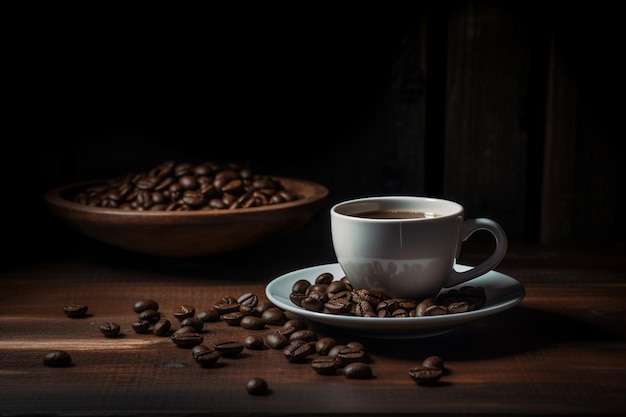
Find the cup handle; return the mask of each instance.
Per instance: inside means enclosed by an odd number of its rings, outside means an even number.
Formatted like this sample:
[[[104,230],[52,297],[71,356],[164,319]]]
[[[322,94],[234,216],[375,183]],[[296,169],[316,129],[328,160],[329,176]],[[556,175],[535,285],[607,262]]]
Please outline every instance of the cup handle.
[[[475,232],[479,230],[484,230],[488,231],[494,236],[496,243],[495,249],[491,256],[478,265],[466,271],[462,272],[452,271],[444,287],[452,287],[482,275],[494,269],[501,261],[504,257],[506,253],[508,245],[508,239],[502,227],[494,221],[486,218],[477,218],[464,221],[461,233],[461,241],[464,242]]]

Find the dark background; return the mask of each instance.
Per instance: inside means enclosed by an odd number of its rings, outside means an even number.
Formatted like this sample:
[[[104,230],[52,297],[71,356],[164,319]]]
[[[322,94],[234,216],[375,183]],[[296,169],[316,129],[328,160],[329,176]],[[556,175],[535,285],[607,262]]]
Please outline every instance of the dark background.
[[[146,170],[168,159],[195,162],[214,160],[242,162],[262,173],[303,178],[322,183],[330,189],[329,205],[342,199],[379,194],[414,194],[453,198],[466,206],[468,217],[488,216],[503,224],[512,241],[530,242],[623,241],[624,224],[619,222],[619,194],[624,189],[623,134],[612,129],[622,114],[621,29],[609,2],[563,8],[554,3],[451,1],[340,10],[309,3],[296,9],[265,7],[186,9],[116,7],[18,10],[9,15],[12,23],[4,61],[7,112],[3,156],[5,240],[9,247],[7,255],[63,252],[88,243],[49,216],[42,199],[47,190],[74,182]],[[304,232],[321,239],[328,238],[327,212]]]

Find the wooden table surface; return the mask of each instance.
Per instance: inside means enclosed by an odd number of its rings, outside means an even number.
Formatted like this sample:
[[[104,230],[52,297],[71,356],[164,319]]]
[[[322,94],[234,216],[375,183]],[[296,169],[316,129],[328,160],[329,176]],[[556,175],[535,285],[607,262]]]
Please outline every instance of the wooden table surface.
[[[622,415],[626,414],[626,281],[623,246],[550,246],[513,244],[497,270],[518,280],[527,289],[524,301],[510,309],[465,325],[443,335],[409,340],[375,340],[308,323],[320,335],[335,337],[338,342],[361,341],[370,357],[373,378],[361,380],[315,374],[308,363],[289,363],[279,349],[246,350],[236,358],[220,358],[216,367],[204,368],[195,363],[189,350],[175,346],[169,337],[134,333],[130,324],[138,318],[132,307],[138,299],[153,298],[159,302],[161,314],[175,323],[172,313],[179,304],[192,304],[198,311],[211,307],[219,298],[253,292],[264,298],[265,285],[278,275],[305,267],[334,262],[330,242],[301,234],[257,248],[215,258],[194,260],[156,259],[90,243],[63,255],[33,256],[29,263],[9,262],[0,272],[0,416],[106,415],[111,416],[245,416],[249,415],[306,416],[339,415],[561,415],[576,416]],[[447,371],[436,386],[420,386],[411,380],[407,371],[431,354],[444,358]],[[221,321],[204,325],[205,345],[220,340],[241,340],[249,334],[264,335],[276,329],[247,330]],[[60,349],[72,354],[72,366],[65,368],[45,367],[42,362],[45,352]],[[246,392],[245,382],[253,375],[267,379],[270,394],[256,397]],[[105,338],[97,327],[104,321],[117,321],[123,326],[120,338]],[[64,314],[63,306],[76,302],[89,306],[86,318],[71,319]],[[460,261],[469,264],[481,256],[484,247],[468,247]]]

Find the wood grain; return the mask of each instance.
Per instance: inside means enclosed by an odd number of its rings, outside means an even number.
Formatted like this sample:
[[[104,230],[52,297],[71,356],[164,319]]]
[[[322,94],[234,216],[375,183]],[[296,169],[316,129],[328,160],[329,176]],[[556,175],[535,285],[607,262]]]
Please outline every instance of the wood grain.
[[[291,241],[246,253],[247,262],[234,269],[231,258],[191,262],[160,260],[150,263],[144,258],[112,252],[24,265],[3,271],[0,283],[0,414],[4,416],[31,415],[123,415],[127,416],[192,415],[242,416],[249,415],[468,415],[618,415],[626,410],[625,390],[626,352],[626,288],[618,250],[513,245],[499,270],[517,278],[526,287],[527,297],[516,307],[437,337],[399,341],[369,339],[309,323],[311,329],[345,343],[356,339],[365,345],[375,377],[368,380],[349,380],[340,375],[326,376],[316,374],[307,363],[288,363],[280,350],[245,351],[237,358],[220,358],[216,367],[202,368],[194,362],[189,349],[179,348],[167,337],[134,333],[130,327],[137,315],[131,308],[139,298],[151,297],[158,301],[163,316],[175,320],[171,314],[180,303],[191,304],[198,310],[210,307],[220,297],[251,291],[263,296],[266,283],[281,272],[288,272],[294,265],[271,261],[267,253],[306,251],[294,262],[302,267],[326,258],[319,243]],[[447,372],[436,387],[417,386],[408,376],[408,369],[434,353],[445,360]],[[208,323],[203,330],[206,345],[221,340],[241,340],[248,334],[264,335],[276,329],[247,330],[221,322]],[[65,349],[74,359],[70,368],[50,368],[42,365],[43,354],[51,349]],[[244,383],[254,375],[268,380],[270,395],[258,397],[247,394]],[[82,302],[89,306],[87,317],[75,319],[64,316],[63,305]],[[105,338],[97,328],[102,321],[118,321],[122,326],[121,337]],[[465,255],[466,262],[480,258],[480,248]],[[580,261],[580,250],[588,255]]]

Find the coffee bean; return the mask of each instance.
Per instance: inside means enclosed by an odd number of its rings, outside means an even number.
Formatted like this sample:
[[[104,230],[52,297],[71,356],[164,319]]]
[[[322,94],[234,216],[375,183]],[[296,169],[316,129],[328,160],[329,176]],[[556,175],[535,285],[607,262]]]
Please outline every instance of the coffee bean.
[[[159,305],[155,300],[151,299],[145,299],[137,301],[134,305],[133,309],[136,313],[140,313],[146,310],[154,310],[158,311],[159,309]]]
[[[245,347],[251,350],[262,350],[265,345],[264,341],[260,336],[250,335],[244,339],[243,343]]]
[[[215,322],[219,321],[220,317],[220,316],[219,312],[214,308],[212,308],[198,313],[196,316],[197,319],[201,320],[206,323],[211,322]]]
[[[163,336],[168,334],[171,329],[171,322],[167,319],[162,319],[155,323],[155,324],[153,328],[153,333],[158,336]]]
[[[179,305],[173,314],[176,319],[180,321],[182,321],[187,318],[192,317],[195,315],[195,309],[193,306],[189,305]]]
[[[55,351],[51,351],[45,354],[43,360],[43,364],[50,367],[66,367],[71,365],[72,359],[70,355],[66,352],[61,350],[57,350]]]
[[[121,328],[120,324],[112,322],[105,322],[107,323],[102,323],[99,327],[100,330],[102,334],[103,334],[107,337],[113,337],[119,334]]]
[[[150,326],[149,322],[145,320],[140,320],[133,322],[132,325],[133,330],[137,333],[145,333],[149,330]]]
[[[315,284],[329,285],[334,279],[333,273],[325,272],[318,275],[315,279]]]
[[[355,307],[356,315],[362,317],[377,317],[377,315],[375,307],[369,302],[365,300],[362,300],[357,303]]]
[[[261,317],[266,324],[273,325],[282,325],[288,320],[284,311],[276,307],[272,307],[264,311]]]
[[[241,306],[250,307],[252,308],[256,306],[258,302],[258,297],[253,293],[244,293],[237,299],[237,303]]]
[[[290,342],[283,350],[283,354],[289,362],[300,362],[304,360],[313,350],[310,344],[303,340],[297,339]]]
[[[323,301],[325,301],[328,299],[325,296],[328,286],[327,284],[316,283],[307,288],[307,289],[305,293],[306,295],[310,295],[314,293],[316,293],[321,296],[323,297]]]
[[[347,348],[348,347],[344,344],[337,344],[334,346],[329,350],[327,355],[330,357],[336,358],[340,351],[341,351]]]
[[[204,367],[212,366],[217,362],[221,356],[220,352],[219,352],[201,344],[199,344],[192,347],[192,355],[195,361]]]
[[[239,355],[243,351],[244,347],[242,343],[235,341],[221,341],[223,342],[218,342],[214,344],[214,349],[221,353],[224,357],[233,357]]]
[[[327,291],[329,297],[335,294],[346,291],[348,289],[347,288],[344,282],[339,280],[336,280],[329,283],[326,291]]]
[[[261,317],[251,316],[244,316],[240,321],[240,326],[243,328],[253,330],[261,330],[265,328],[265,322]]]
[[[277,332],[278,333],[271,333],[267,335],[264,340],[265,344],[269,347],[273,349],[282,349],[289,344],[289,340],[286,336],[282,334]]]
[[[439,369],[443,371],[444,369],[444,362],[442,358],[438,356],[429,356],[423,361],[422,365],[426,367]]]
[[[186,326],[182,326],[177,330],[173,333],[177,333],[179,334],[189,332],[196,332],[196,331],[195,327],[188,325]]]
[[[443,373],[441,369],[422,366],[417,366],[409,370],[409,375],[417,384],[422,385],[433,385],[437,383],[441,377]]]
[[[325,302],[323,295],[320,293],[312,293],[300,300],[300,306],[310,311],[321,312],[324,308]]]
[[[232,296],[225,296],[220,299],[218,304],[228,304],[237,305],[238,303],[237,298]]]
[[[334,299],[330,299],[323,306],[326,311],[331,314],[341,315],[345,315],[349,314],[353,307],[353,303],[349,300],[344,298],[338,298]]]
[[[317,341],[318,337],[316,333],[314,331],[307,329],[301,329],[295,331],[289,336],[289,340],[291,341],[296,340],[302,340],[306,342],[313,342]]]
[[[264,395],[268,393],[269,389],[268,384],[265,379],[258,377],[253,377],[248,380],[246,384],[246,389],[249,394],[254,395]]]
[[[214,307],[218,312],[221,316],[222,315],[234,312],[239,312],[240,308],[240,306],[237,302],[232,303],[228,302],[221,302],[217,304]]]
[[[362,343],[355,341],[351,341],[346,344],[346,347],[356,350],[362,351],[365,352],[365,347]]]
[[[364,288],[365,289],[358,289],[352,291],[354,299],[357,303],[363,301],[367,301],[370,305],[374,306],[378,305],[381,301],[392,298],[384,292],[372,289],[368,289]]]
[[[275,308],[274,304],[269,301],[265,300],[261,301],[260,300],[254,308],[252,309],[260,314],[257,315],[262,316],[263,312],[270,308]]]
[[[331,358],[319,358],[311,361],[311,366],[316,373],[323,375],[327,375],[334,374],[339,367],[339,365],[337,361]]]
[[[470,310],[470,305],[468,302],[464,301],[459,301],[461,302],[453,302],[447,305],[447,309],[449,313],[462,313],[466,312]]]
[[[202,331],[204,326],[204,322],[201,320],[193,317],[189,317],[181,321],[180,325],[183,327],[190,326],[195,329],[196,332],[200,332]]]
[[[292,303],[298,306],[302,307],[302,300],[303,300],[308,297],[306,294],[302,293],[294,292],[289,293],[289,298]]]
[[[366,354],[363,350],[351,348],[350,347],[346,347],[338,351],[336,355],[336,359],[342,367],[355,362],[364,362],[368,360],[368,356]]]
[[[176,345],[180,347],[189,348],[197,345],[203,343],[204,339],[203,335],[194,331],[185,331],[181,332],[177,331],[172,334],[171,339]]]
[[[308,280],[304,279],[300,279],[295,282],[292,286],[291,292],[294,293],[301,294],[305,294],[307,290],[311,285],[311,284]]]
[[[343,368],[343,373],[346,378],[353,379],[367,379],[371,377],[373,373],[371,367],[365,363],[361,362],[354,362],[347,365]]]
[[[83,317],[85,316],[88,309],[88,305],[75,304],[70,305],[64,306],[64,311],[67,316],[71,318],[76,318]]]
[[[240,325],[242,319],[243,319],[244,315],[245,314],[238,310],[237,311],[233,311],[222,315],[221,317],[223,321],[225,321],[228,325],[235,326]]]
[[[335,339],[331,337],[324,337],[317,340],[315,345],[315,349],[318,354],[323,356],[327,356],[332,348],[336,345],[337,345],[337,343]]]
[[[142,311],[139,315],[139,319],[148,321],[149,323],[154,324],[160,320],[161,315],[159,311],[151,309],[147,309]]]

